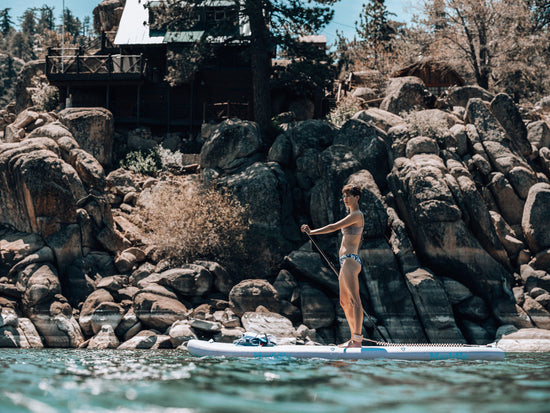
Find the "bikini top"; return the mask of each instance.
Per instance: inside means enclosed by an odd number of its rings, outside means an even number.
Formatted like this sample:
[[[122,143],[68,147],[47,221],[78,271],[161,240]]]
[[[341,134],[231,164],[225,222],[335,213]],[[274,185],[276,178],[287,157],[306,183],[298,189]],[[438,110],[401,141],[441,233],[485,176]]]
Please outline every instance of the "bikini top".
[[[349,226],[341,229],[342,234],[347,235],[361,235],[363,231],[364,226]]]

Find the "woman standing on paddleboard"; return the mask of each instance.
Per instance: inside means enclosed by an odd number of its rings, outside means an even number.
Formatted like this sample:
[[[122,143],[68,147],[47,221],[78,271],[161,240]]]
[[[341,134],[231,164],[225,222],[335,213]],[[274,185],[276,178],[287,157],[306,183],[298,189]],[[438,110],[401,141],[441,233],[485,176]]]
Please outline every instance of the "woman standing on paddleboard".
[[[359,291],[359,283],[358,276],[361,270],[361,262],[358,252],[360,246],[364,224],[364,217],[359,208],[360,188],[352,185],[345,185],[342,190],[344,204],[349,210],[349,214],[341,220],[335,223],[313,230],[306,224],[302,225],[301,231],[309,235],[317,235],[331,233],[341,229],[343,235],[339,253],[340,268],[339,275],[340,303],[343,309],[352,334],[351,339],[340,346],[345,347],[361,347],[363,339],[362,335],[363,311]]]

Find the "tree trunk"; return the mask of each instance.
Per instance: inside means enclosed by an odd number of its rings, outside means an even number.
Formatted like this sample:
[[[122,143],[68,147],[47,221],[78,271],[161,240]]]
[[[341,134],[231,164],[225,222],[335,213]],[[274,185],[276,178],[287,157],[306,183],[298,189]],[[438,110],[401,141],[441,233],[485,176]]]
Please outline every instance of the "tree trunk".
[[[265,132],[269,126],[271,117],[271,93],[269,84],[271,72],[270,39],[269,28],[264,13],[264,2],[260,0],[248,0],[246,3],[246,13],[250,20],[251,36],[251,59],[252,73],[254,116],[255,120]]]

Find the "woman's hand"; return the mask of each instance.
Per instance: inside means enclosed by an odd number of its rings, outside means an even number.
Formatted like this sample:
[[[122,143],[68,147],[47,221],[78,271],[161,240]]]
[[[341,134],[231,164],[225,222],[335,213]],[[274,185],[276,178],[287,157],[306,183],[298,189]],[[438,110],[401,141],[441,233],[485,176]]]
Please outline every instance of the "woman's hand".
[[[311,229],[310,228],[307,224],[303,224],[301,227],[301,231],[309,235],[311,233]]]

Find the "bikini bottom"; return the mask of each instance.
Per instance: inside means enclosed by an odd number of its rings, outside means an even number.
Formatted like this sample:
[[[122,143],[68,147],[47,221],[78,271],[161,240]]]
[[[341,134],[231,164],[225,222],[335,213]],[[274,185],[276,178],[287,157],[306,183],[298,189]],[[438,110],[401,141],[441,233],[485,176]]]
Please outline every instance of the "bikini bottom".
[[[360,264],[361,266],[362,264],[360,257],[356,254],[346,254],[344,255],[343,255],[339,258],[340,266],[342,266],[345,259],[350,258],[354,260]]]

